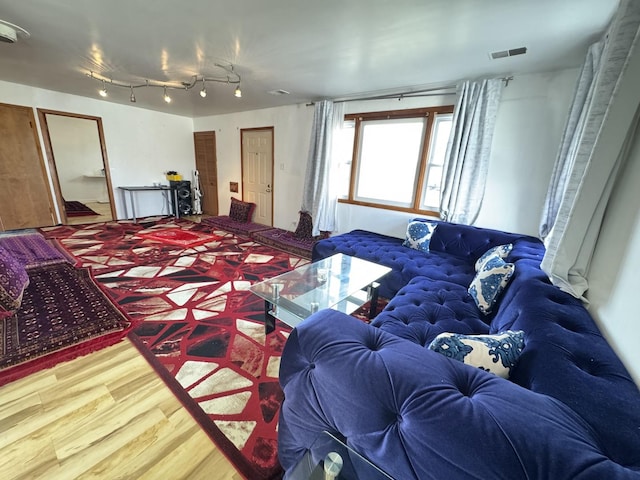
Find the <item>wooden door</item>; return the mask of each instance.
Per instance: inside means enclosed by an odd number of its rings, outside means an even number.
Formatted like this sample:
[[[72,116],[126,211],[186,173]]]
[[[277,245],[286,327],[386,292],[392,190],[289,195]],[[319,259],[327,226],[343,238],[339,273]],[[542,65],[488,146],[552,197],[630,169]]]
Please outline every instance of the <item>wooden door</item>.
[[[254,222],[272,226],[273,220],[273,127],[259,129],[241,129],[242,156],[243,200],[255,203],[256,207],[253,219]]]
[[[53,201],[36,128],[35,119],[32,108],[5,104],[0,104],[0,229],[5,230],[28,228],[54,225]]]
[[[194,136],[196,168],[199,172],[200,180],[201,203],[202,213],[214,216],[218,215],[217,165],[216,146],[216,139],[214,130],[204,132],[194,132]]]

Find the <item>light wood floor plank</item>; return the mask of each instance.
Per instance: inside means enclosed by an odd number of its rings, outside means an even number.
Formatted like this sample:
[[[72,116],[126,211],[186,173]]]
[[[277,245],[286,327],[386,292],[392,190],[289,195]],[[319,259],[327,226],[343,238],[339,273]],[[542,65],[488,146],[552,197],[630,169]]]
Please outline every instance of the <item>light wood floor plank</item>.
[[[134,479],[141,478],[241,480],[242,476],[238,473],[130,342],[126,340],[114,346],[37,373],[0,388],[0,478],[8,480],[93,478],[106,479]]]

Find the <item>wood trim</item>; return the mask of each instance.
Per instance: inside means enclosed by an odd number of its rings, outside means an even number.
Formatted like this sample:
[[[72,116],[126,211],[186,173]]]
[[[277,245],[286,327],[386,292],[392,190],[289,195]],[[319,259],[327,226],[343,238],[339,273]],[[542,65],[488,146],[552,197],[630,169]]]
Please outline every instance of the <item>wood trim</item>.
[[[364,120],[377,120],[411,118],[423,116],[427,116],[438,113],[442,114],[453,113],[454,107],[453,105],[446,105],[448,106],[443,106],[419,108],[400,110],[395,110],[371,112],[347,114],[345,116],[345,120],[355,120],[359,119]]]
[[[103,126],[101,117],[93,116],[61,111],[37,108],[37,110],[47,157],[49,167],[51,174],[51,179],[54,189],[55,197],[62,223],[66,224],[68,221],[64,207],[63,199],[54,155],[46,115],[54,115],[96,121],[101,151],[105,173],[105,177],[110,206],[113,221],[117,219],[109,164]]]
[[[423,215],[427,215],[437,217],[435,218],[440,218],[440,214],[441,213],[427,210],[422,210],[409,207],[404,207],[394,206],[376,203],[345,199],[338,199],[338,203],[361,206],[380,209],[398,211]]]
[[[346,114],[344,120],[355,122],[354,140],[348,199],[339,199],[338,202],[377,208],[421,214],[440,216],[439,212],[419,209],[422,195],[420,187],[425,180],[432,130],[435,118],[439,114],[452,114],[454,110],[454,105],[440,106],[410,109]],[[391,120],[409,118],[418,118],[423,116],[427,118],[422,137],[422,143],[416,182],[413,187],[413,202],[411,207],[402,207],[356,200],[355,195],[360,145],[360,138],[363,121],[380,120]]]

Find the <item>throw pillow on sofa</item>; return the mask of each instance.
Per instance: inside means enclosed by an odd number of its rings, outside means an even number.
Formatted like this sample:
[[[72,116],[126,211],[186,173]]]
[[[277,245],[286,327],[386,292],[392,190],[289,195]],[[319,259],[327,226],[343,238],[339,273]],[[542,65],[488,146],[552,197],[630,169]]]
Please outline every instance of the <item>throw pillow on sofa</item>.
[[[506,244],[504,245],[500,245],[493,247],[488,250],[476,261],[475,268],[476,272],[481,270],[486,261],[493,257],[497,256],[503,259],[505,259],[513,249],[513,244]]]
[[[496,335],[465,335],[450,333],[441,333],[430,343],[429,348],[448,357],[479,368],[492,373],[503,378],[508,378],[524,347],[524,331],[507,331]]]
[[[482,313],[486,315],[492,311],[504,289],[506,288],[515,270],[515,265],[512,263],[507,263],[501,258],[496,256],[489,259],[485,262],[481,270],[477,272],[468,289],[469,293]]]
[[[247,223],[251,220],[252,214],[255,207],[255,203],[245,202],[241,201],[231,196],[231,203],[229,216],[232,220],[243,223]]]
[[[432,222],[418,221],[410,221],[407,227],[406,236],[403,246],[425,252],[429,252],[429,243],[437,225],[438,224]]]
[[[29,279],[25,267],[17,260],[5,249],[0,246],[0,311],[5,311],[10,312],[19,308],[21,304],[23,293],[29,283]]]

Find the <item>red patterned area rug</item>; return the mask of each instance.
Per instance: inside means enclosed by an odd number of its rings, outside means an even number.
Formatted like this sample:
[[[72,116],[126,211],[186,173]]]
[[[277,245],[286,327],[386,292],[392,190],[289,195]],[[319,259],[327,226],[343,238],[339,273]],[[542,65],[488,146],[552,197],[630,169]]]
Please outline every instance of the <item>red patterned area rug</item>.
[[[308,263],[305,259],[220,231],[211,232],[211,227],[182,220],[166,220],[142,225],[121,222],[84,226],[43,229],[44,233],[55,238],[84,265],[95,269],[96,280],[102,283],[111,297],[131,318],[143,322],[129,335],[133,342],[212,439],[245,477],[252,479],[272,479],[281,477],[282,471],[277,458],[277,429],[279,410],[283,397],[278,381],[280,355],[289,333],[288,327],[278,324],[274,332],[265,335],[263,301],[248,291],[250,285]],[[189,231],[213,233],[217,238],[204,244],[188,248],[171,246],[140,237],[140,230],[176,226]]]

